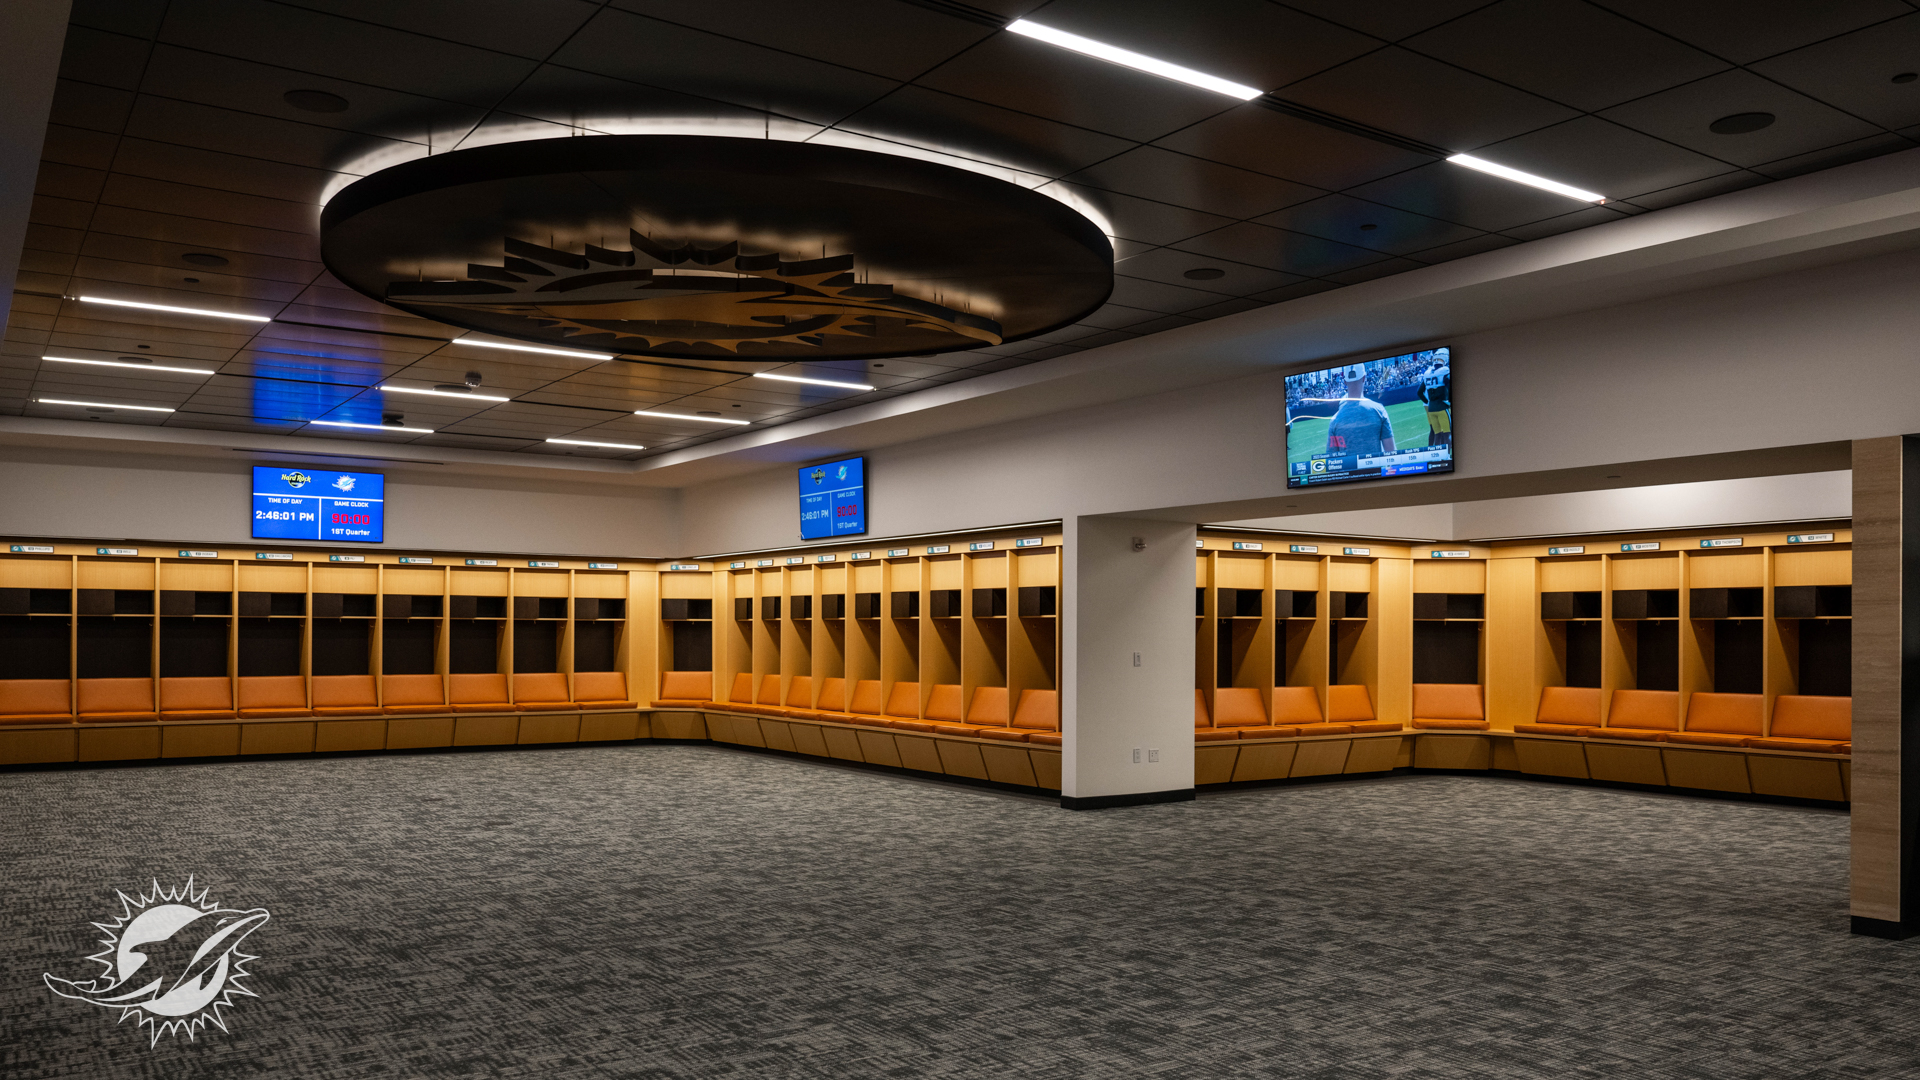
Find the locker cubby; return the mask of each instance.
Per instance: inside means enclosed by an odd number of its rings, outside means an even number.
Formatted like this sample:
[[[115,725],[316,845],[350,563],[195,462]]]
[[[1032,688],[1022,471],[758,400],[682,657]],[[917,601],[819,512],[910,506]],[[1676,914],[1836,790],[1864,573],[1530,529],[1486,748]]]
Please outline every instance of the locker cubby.
[[[301,593],[249,591],[238,593],[238,613],[242,618],[295,617],[304,617],[307,612],[306,595]]]
[[[1851,585],[1776,586],[1774,590],[1775,618],[1780,619],[1822,619],[1847,618],[1851,616]]]
[[[668,598],[661,601],[662,619],[669,621],[686,621],[701,620],[710,621],[713,616],[713,601],[709,599],[681,598]]]
[[[153,625],[151,617],[80,616],[77,630],[77,678],[152,678]]]
[[[1447,593],[1414,593],[1413,598],[1413,616],[1415,620],[1483,620],[1485,615],[1485,598],[1483,594]]]
[[[1764,587],[1740,587],[1736,588],[1694,588],[1689,591],[1689,613],[1691,618],[1702,620],[1759,619],[1764,616]]]
[[[1336,621],[1345,620],[1366,620],[1369,616],[1369,593],[1347,591],[1329,593],[1329,618]]]
[[[859,619],[877,619],[881,617],[882,611],[882,595],[876,591],[871,593],[859,593],[854,596],[854,618]]]
[[[1481,624],[1474,620],[1452,621],[1431,620],[1415,622],[1413,629],[1412,683],[1480,683]]]
[[[524,620],[513,623],[513,671],[517,674],[555,672],[559,670],[559,652],[560,627],[551,621]]]
[[[372,674],[372,647],[374,626],[372,619],[362,618],[317,618],[312,622],[311,672],[315,677],[334,676],[355,676]]]
[[[674,621],[671,625],[672,671],[711,671],[713,664],[713,627],[710,621],[689,621]]]
[[[1812,695],[1851,696],[1851,623],[1845,619],[1814,619],[1798,622],[1793,631],[1798,639],[1793,651],[1797,664],[1797,693]]]
[[[159,613],[162,617],[231,616],[233,612],[233,594],[226,592],[163,590],[159,595]]]
[[[305,622],[291,619],[277,619],[269,617],[242,617],[239,622],[237,674],[241,677],[280,677],[302,675]]]
[[[1757,694],[1764,692],[1763,663],[1763,647],[1764,627],[1757,619],[1729,618],[1713,622],[1711,636],[1711,658],[1712,688],[1715,692]]]
[[[1557,678],[1549,679],[1546,685],[1562,685],[1572,687],[1602,687],[1602,626],[1596,619],[1566,619],[1562,620],[1548,620],[1545,629],[1547,642],[1558,673]]]
[[[1206,614],[1206,596],[1207,590],[1203,585],[1195,588],[1195,613],[1197,617],[1204,618]]]
[[[0,616],[27,615],[71,615],[73,611],[73,593],[67,589],[33,588],[0,588]]]
[[[64,679],[70,677],[73,626],[71,616],[52,616],[0,615],[0,679]]]
[[[809,595],[796,595],[788,598],[789,617],[796,620],[810,620],[813,616],[812,611],[813,607],[812,602],[813,598]]]
[[[507,616],[508,598],[504,596],[481,596],[455,595],[448,598],[448,614],[453,619],[460,620],[483,619],[503,619]]]
[[[574,631],[573,659],[572,670],[578,672],[595,672],[618,670],[618,649],[621,627],[620,623],[607,621],[575,626]]]
[[[513,620],[518,621],[563,621],[567,619],[568,605],[566,597],[525,596],[515,596],[512,604]]]
[[[1615,620],[1646,620],[1679,618],[1679,589],[1633,589],[1629,590],[1614,590],[1612,594],[1612,615]]]
[[[154,615],[154,594],[148,590],[110,589],[79,589],[77,593],[78,614],[85,616],[114,616],[118,615],[149,616]]]
[[[160,677],[224,677],[228,675],[230,626],[227,618],[198,618],[190,616],[163,616],[160,621]]]
[[[934,589],[929,591],[927,600],[929,617],[937,619],[959,618],[962,613],[961,589]]]
[[[1262,590],[1252,589],[1220,588],[1218,592],[1217,617],[1224,619],[1257,619],[1263,616]]]
[[[311,598],[311,615],[317,619],[339,619],[346,618],[373,619],[378,613],[377,596],[373,594],[351,593],[314,593]]]
[[[1596,590],[1544,592],[1540,594],[1541,619],[1552,621],[1594,620],[1602,618],[1602,593]],[[1566,685],[1585,685],[1570,683]]]
[[[454,620],[448,623],[448,671],[457,674],[492,674],[500,671],[499,654],[504,621]],[[385,626],[387,674],[426,674],[435,672],[436,623],[409,623]],[[403,654],[395,656],[395,632],[403,628],[407,638]],[[409,666],[402,671],[392,666],[396,659]]]
[[[1057,615],[1057,604],[1056,589],[1052,586],[1021,586],[1018,591],[1018,603],[1019,615],[1024,618],[1039,617],[1049,617]]]
[[[1317,591],[1295,590],[1275,590],[1275,599],[1274,612],[1276,619],[1313,619],[1317,617],[1318,596]]]
[[[1008,614],[1007,599],[1007,590],[1003,588],[975,588],[972,597],[972,613],[975,618],[1002,618]]]
[[[825,593],[820,598],[820,617],[824,620],[843,620],[846,616],[846,595],[842,593]]]
[[[889,612],[891,617],[897,620],[918,618],[920,614],[920,594],[916,591],[896,591],[891,594]]]
[[[443,597],[438,595],[400,594],[390,594],[382,597],[382,616],[388,620],[425,619],[441,619],[444,610]]]
[[[751,622],[754,616],[753,611],[754,605],[751,597],[737,597],[734,601],[734,620],[738,622]]]
[[[760,610],[760,616],[763,620],[776,621],[782,619],[782,597],[776,596],[761,597]]]
[[[1615,626],[1620,640],[1622,653],[1630,665],[1619,685],[1631,689],[1675,691],[1679,689],[1679,625],[1673,620],[1647,619],[1616,621]]]

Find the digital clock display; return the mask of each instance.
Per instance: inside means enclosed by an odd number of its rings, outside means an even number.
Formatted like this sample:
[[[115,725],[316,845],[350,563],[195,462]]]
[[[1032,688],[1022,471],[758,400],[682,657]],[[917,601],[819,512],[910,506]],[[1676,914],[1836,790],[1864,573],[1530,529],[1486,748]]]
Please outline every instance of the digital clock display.
[[[863,458],[851,458],[798,469],[801,539],[819,539],[864,534],[867,530],[867,502]]]
[[[258,539],[291,539],[342,542],[381,543],[384,539],[384,476],[379,474],[255,466],[252,471],[252,537]]]

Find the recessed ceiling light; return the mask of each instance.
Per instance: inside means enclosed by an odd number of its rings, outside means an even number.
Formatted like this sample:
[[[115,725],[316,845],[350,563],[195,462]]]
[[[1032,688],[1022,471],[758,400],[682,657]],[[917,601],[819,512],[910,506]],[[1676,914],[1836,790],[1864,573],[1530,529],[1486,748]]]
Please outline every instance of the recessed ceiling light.
[[[83,407],[88,408],[122,409],[166,413],[176,412],[174,408],[87,401],[47,398],[34,398],[35,402],[45,404]]]
[[[421,429],[394,425],[336,421],[315,420],[307,422],[313,425],[373,430],[417,434],[431,434],[436,433],[431,429]]]
[[[1195,280],[1215,280],[1225,276],[1225,271],[1219,268],[1201,267],[1185,271],[1183,276],[1188,279]]]
[[[1772,125],[1776,118],[1773,114],[1765,112],[1745,112],[1724,116],[1712,122],[1709,126],[1709,130],[1716,134],[1731,135],[1748,133],[1760,130]]]
[[[1905,84],[1920,80],[1920,73],[1910,72],[1904,72],[1892,76],[1891,81],[1896,84]]]
[[[285,92],[282,99],[289,105],[307,111],[323,113],[336,113],[344,111],[350,106],[348,100],[338,95],[323,91],[304,89],[298,89]]]
[[[755,373],[755,377],[770,380],[824,386],[863,391],[870,391],[875,388],[868,384],[775,374],[767,373]]]
[[[182,279],[185,283],[192,284],[200,284],[201,279],[194,277],[186,277]]]
[[[642,445],[558,438],[547,438],[546,443],[583,446],[627,450],[642,450],[646,447]]]
[[[47,356],[43,356],[42,360],[63,363],[127,368],[139,370],[190,374],[208,376],[215,374],[215,370],[157,365],[137,359],[126,361],[114,361]]]
[[[1585,202],[1602,203],[1606,201],[1605,196],[1494,163],[1466,154],[1456,154],[1444,159],[1449,162],[1522,184]]]
[[[241,321],[264,323],[273,321],[267,317],[227,312],[86,296],[80,296],[75,299],[83,302],[131,308],[229,319]]]
[[[634,415],[671,419],[745,426],[750,425],[750,421],[738,420],[721,417],[710,417],[703,415],[677,414],[646,410],[635,410]]]
[[[1373,231],[1377,229],[1378,225],[1374,223],[1364,223],[1359,226],[1360,231]]]
[[[182,254],[182,261],[201,266],[210,267],[222,267],[229,264],[229,259],[215,254],[198,252]]]
[[[379,389],[386,391],[464,399],[472,401],[507,402],[512,399],[506,397],[475,394],[463,389],[458,391],[395,386],[391,384],[382,384]]]
[[[610,360],[614,358],[612,354],[597,353],[513,344],[465,338],[454,339],[452,343],[457,344],[532,353],[547,354],[597,360]]]
[[[1006,27],[1009,31],[1107,62],[1242,100],[1251,100],[1261,96],[1263,91],[1175,64],[1023,19],[1017,19]]]

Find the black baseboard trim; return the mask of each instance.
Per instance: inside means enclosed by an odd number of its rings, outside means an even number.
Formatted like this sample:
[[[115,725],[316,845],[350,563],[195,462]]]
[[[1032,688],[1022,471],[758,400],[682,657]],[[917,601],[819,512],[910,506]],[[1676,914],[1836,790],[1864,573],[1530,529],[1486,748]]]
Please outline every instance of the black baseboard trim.
[[[1851,930],[1852,934],[1891,940],[1904,940],[1915,936],[1916,930],[1904,923],[1857,916],[1851,916]]]
[[[1063,809],[1078,810],[1092,810],[1154,804],[1191,801],[1197,797],[1194,787],[1176,790],[1078,798],[1062,796],[1059,803]]]

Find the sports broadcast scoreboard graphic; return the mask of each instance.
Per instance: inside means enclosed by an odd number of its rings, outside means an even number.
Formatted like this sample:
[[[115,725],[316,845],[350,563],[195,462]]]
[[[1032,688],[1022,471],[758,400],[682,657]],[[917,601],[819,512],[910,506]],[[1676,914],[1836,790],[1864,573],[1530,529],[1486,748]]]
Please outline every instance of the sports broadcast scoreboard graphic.
[[[252,471],[252,537],[256,539],[288,539],[378,543],[384,540],[384,476],[376,474],[255,466]]]
[[[1297,488],[1319,484],[1453,471],[1450,350],[1440,348],[1289,376],[1286,381],[1287,407],[1288,486]]]
[[[863,458],[853,458],[802,468],[798,471],[800,495],[801,539],[819,539],[866,533],[866,496]]]

